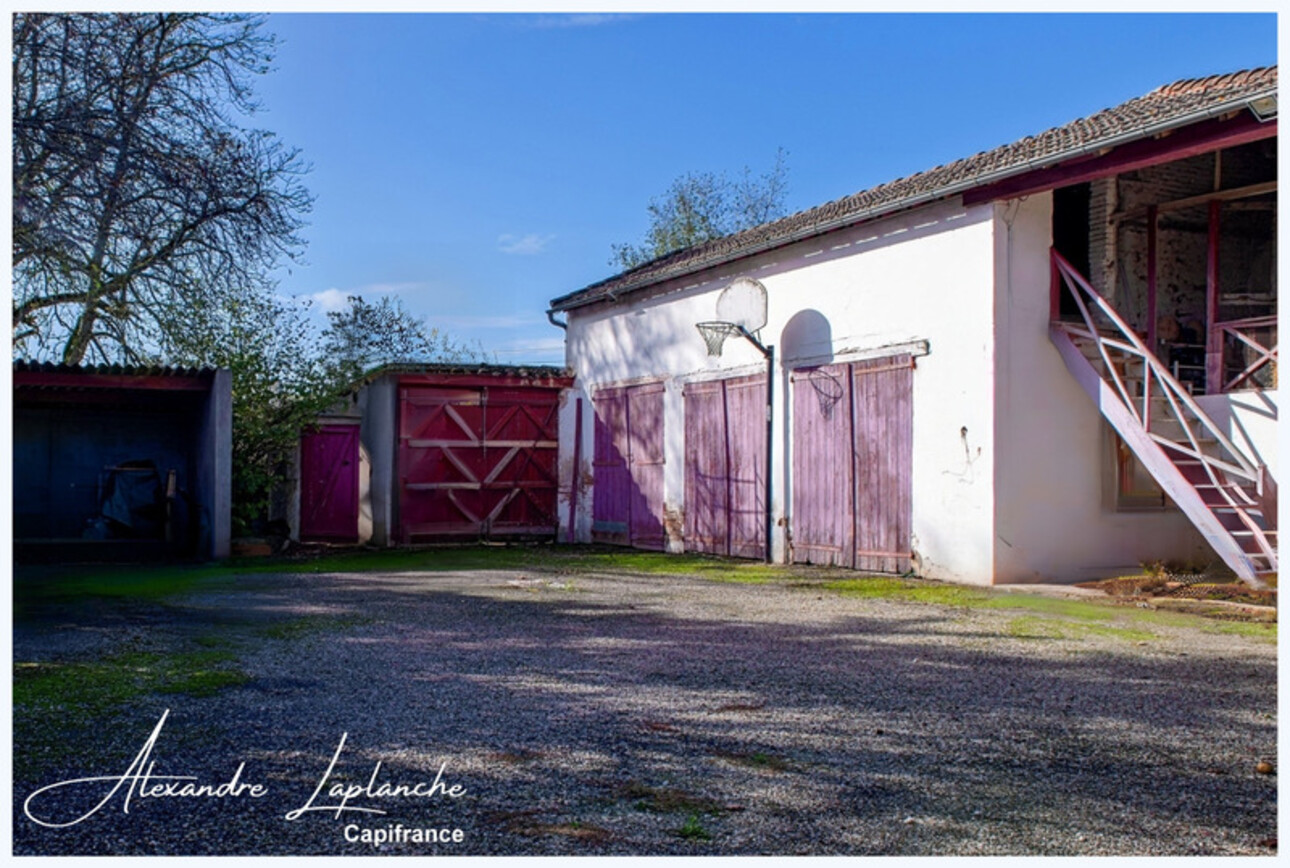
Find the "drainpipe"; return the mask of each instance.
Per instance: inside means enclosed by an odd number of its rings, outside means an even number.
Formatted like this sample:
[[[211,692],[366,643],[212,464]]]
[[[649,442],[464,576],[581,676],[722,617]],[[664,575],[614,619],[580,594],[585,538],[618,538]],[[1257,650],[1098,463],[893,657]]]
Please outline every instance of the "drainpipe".
[[[555,326],[563,330],[567,331],[568,327],[567,322],[562,322],[555,319],[555,314],[558,312],[554,309],[548,309],[546,313],[547,318],[551,325]]]

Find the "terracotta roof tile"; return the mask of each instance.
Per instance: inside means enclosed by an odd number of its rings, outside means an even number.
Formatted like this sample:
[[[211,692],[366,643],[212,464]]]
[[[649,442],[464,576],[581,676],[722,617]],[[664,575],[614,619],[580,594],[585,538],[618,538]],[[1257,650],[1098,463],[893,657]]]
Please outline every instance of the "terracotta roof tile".
[[[566,310],[606,298],[612,298],[824,232],[877,217],[1067,159],[1085,151],[1148,135],[1163,128],[1183,126],[1211,115],[1241,108],[1253,98],[1276,93],[1278,69],[1274,66],[1174,82],[1126,102],[1045,132],[847,196],[760,226],[673,253],[551,301],[552,310]]]

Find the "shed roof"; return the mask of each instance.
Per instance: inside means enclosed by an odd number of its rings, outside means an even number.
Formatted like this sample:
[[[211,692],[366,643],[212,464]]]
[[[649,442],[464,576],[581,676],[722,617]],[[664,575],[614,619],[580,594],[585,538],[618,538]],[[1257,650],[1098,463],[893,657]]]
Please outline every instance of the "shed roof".
[[[45,389],[76,390],[112,388],[119,389],[209,389],[217,370],[209,367],[136,366],[115,364],[83,365],[17,360],[13,363],[14,389]]]
[[[1001,147],[895,180],[765,224],[670,254],[551,301],[552,311],[568,310],[605,299],[614,300],[627,293],[794,242],[1061,163],[1072,158],[1158,134],[1249,107],[1252,102],[1277,95],[1277,66],[1173,82],[1119,105]]]

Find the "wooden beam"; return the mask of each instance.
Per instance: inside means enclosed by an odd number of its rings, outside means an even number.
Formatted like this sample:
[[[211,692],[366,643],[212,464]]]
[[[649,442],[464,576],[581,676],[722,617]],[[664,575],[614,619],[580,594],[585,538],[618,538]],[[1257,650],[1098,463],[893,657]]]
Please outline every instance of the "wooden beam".
[[[1222,390],[1222,361],[1223,333],[1218,323],[1219,305],[1219,255],[1221,204],[1218,200],[1211,200],[1208,209],[1208,230],[1206,284],[1206,394],[1217,394]]]
[[[1260,122],[1250,113],[1242,112],[1231,120],[1216,119],[1195,124],[1160,137],[1139,139],[1117,147],[1105,154],[1073,158],[1062,163],[1032,171],[966,192],[963,196],[964,205],[969,205],[1002,199],[1014,198],[1100,178],[1277,136],[1277,121]]]
[[[1147,211],[1147,343],[1152,354],[1158,353],[1157,340],[1157,206],[1148,206]]]
[[[1149,208],[1155,208],[1158,212],[1181,209],[1208,203],[1212,201],[1231,201],[1277,192],[1277,181],[1271,181],[1232,189],[1215,191],[1185,198],[1156,204],[1152,206],[1143,206],[1112,214],[1109,219],[1112,223],[1146,216]]]

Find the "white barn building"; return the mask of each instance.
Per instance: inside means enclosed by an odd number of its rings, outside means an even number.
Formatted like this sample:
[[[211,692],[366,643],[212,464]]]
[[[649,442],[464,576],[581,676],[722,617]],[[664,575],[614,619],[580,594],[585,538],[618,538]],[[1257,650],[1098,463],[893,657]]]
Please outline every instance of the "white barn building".
[[[1253,584],[1276,569],[1276,68],[1178,82],[1056,129],[667,256],[552,301],[550,317],[565,317],[567,365],[577,379],[560,419],[561,539],[764,557],[778,562],[825,563],[974,583],[1076,581],[1131,571],[1152,560],[1223,564]],[[755,344],[736,333],[711,357],[695,324],[741,318],[762,344],[774,347],[767,493],[767,362]],[[752,301],[764,288],[766,313],[730,308],[732,294]]]

